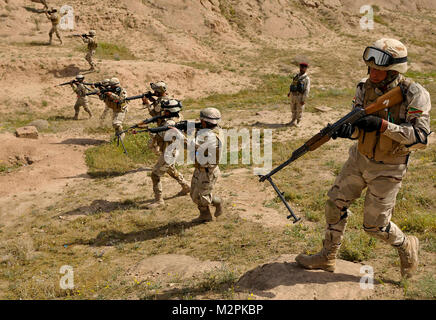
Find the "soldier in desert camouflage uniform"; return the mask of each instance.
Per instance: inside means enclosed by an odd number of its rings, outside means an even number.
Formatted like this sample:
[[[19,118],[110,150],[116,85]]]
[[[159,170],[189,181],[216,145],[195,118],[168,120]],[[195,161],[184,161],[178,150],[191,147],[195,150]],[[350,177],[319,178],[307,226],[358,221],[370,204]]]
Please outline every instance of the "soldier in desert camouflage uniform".
[[[179,183],[182,188],[178,195],[185,195],[189,193],[190,189],[189,185],[180,172],[175,168],[175,161],[177,158],[177,149],[172,150],[171,157],[166,157],[165,155],[167,148],[171,142],[164,139],[166,132],[159,132],[155,137],[158,145],[161,152],[158,161],[152,171],[151,178],[152,180],[155,199],[152,203],[147,206],[149,209],[164,205],[164,201],[162,195],[162,188],[161,177],[167,173]],[[161,113],[169,115],[173,117],[160,120],[157,122],[157,126],[171,126],[184,119],[180,113],[181,109],[181,105],[180,101],[173,99],[165,100],[161,102]]]
[[[45,13],[47,17],[51,22],[52,26],[49,32],[49,39],[50,37],[49,43],[51,46],[52,42],[53,33],[55,33],[61,44],[63,44],[63,42],[58,29],[58,26],[60,22],[61,18],[58,14],[58,13],[57,9],[53,8],[52,7],[50,11],[46,11]],[[68,12],[68,11],[64,13],[65,16]]]
[[[212,215],[210,209],[210,205],[216,207],[214,216],[219,217],[223,212],[223,204],[221,198],[213,193],[214,186],[220,174],[219,164],[220,154],[222,146],[219,136],[219,128],[218,124],[221,118],[221,114],[219,110],[215,108],[207,108],[200,111],[200,118],[203,129],[196,131],[196,138],[190,143],[195,143],[195,168],[191,182],[191,190],[190,197],[197,206],[200,212],[200,216],[193,221],[204,222],[212,221]]]
[[[105,104],[105,108],[103,112],[100,117],[100,120],[103,121],[106,117],[109,112],[110,108]],[[104,87],[105,89],[108,85],[109,87],[110,79],[104,79],[102,82],[103,89]],[[103,100],[103,96],[100,96],[100,99]]]
[[[165,82],[159,81],[160,82],[150,83],[150,84],[155,100],[151,101],[146,97],[143,97],[143,103],[144,107],[148,110],[151,117],[158,116],[161,112],[161,101],[169,99],[167,90],[167,86]],[[158,141],[156,135],[153,135],[152,139],[149,140],[149,149],[153,151],[157,154],[160,153]]]
[[[291,103],[292,119],[289,125],[294,125],[296,120],[296,126],[300,128],[300,124],[304,110],[305,102],[307,98],[310,91],[310,79],[307,73],[308,64],[305,62],[300,62],[300,72],[293,77],[293,81],[290,87],[290,90],[287,97],[291,97]]]
[[[90,36],[86,37],[82,37],[83,42],[87,44],[87,47],[88,51],[85,57],[86,61],[89,63],[90,67],[90,71],[94,71],[96,65],[93,61],[93,57],[95,54],[97,46],[98,46],[96,40],[95,35],[96,37],[96,31],[94,30],[90,30],[88,35]]]
[[[427,147],[427,137],[430,133],[430,121],[429,116],[431,107],[430,96],[425,88],[402,75],[407,71],[407,49],[400,41],[393,39],[381,39],[365,49],[363,57],[369,69],[369,78],[361,81],[357,87],[353,106],[366,107],[388,91],[400,85],[404,95],[404,101],[375,115],[370,115],[358,121],[355,125],[345,124],[340,128],[334,137],[358,139],[358,143],[350,147],[349,156],[329,193],[325,211],[327,226],[321,252],[310,256],[302,254],[296,257],[296,261],[305,268],[314,269],[322,269],[333,272],[335,268],[335,259],[341,244],[348,217],[351,213],[348,208],[355,199],[359,198],[363,190],[367,188],[364,207],[364,230],[370,235],[386,242],[398,250],[401,266],[402,277],[410,277],[417,270],[419,242],[415,236],[408,236],[391,220],[397,195],[407,169],[408,161],[411,151]]]
[[[107,108],[111,109],[113,111],[112,124],[116,134],[117,134],[123,131],[122,124],[125,118],[128,108],[127,102],[125,100],[127,97],[127,92],[120,85],[120,81],[116,78],[112,78],[109,83],[109,87],[111,87],[113,92],[107,92],[103,94],[99,94],[101,99],[105,102]],[[125,135],[124,132],[120,138],[123,139]]]
[[[77,75],[76,78],[77,81],[70,84],[73,90],[77,95],[77,100],[74,107],[75,112],[74,119],[74,120],[78,120],[79,113],[80,111],[80,107],[83,107],[86,112],[88,113],[90,118],[92,117],[92,114],[88,106],[89,102],[86,93],[90,92],[89,91],[89,90],[83,83],[84,79],[84,75]]]

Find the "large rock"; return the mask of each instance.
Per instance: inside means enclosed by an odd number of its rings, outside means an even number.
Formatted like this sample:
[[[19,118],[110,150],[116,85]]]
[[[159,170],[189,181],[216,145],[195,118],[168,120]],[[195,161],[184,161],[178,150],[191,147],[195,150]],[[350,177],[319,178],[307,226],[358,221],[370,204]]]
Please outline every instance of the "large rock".
[[[26,127],[21,127],[16,129],[16,136],[19,138],[23,138],[38,139],[38,135],[39,136],[37,128],[34,126],[24,126]]]
[[[334,273],[327,272],[322,270],[306,270],[297,265],[295,261],[296,255],[283,255],[275,260],[249,271],[241,277],[236,285],[238,290],[247,291],[262,299],[299,300],[315,299],[334,300],[367,299],[375,290],[361,288],[360,281],[364,274],[360,273],[362,264],[354,263],[342,260],[337,260],[337,266]]]

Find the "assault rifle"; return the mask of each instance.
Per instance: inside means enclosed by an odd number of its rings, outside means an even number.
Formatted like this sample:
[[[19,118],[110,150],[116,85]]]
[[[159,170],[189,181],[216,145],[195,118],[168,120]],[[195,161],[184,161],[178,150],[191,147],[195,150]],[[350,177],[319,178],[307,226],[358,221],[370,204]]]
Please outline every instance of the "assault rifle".
[[[92,86],[96,88],[103,88],[109,86],[107,85],[103,85],[103,83],[102,82],[90,83],[84,83],[86,82],[82,83],[85,85]]]
[[[296,217],[290,206],[286,201],[282,193],[274,183],[271,177],[276,173],[308,152],[316,150],[331,139],[332,135],[336,133],[342,125],[348,123],[352,125],[361,119],[368,115],[373,114],[381,110],[389,108],[402,102],[403,100],[403,94],[400,87],[396,87],[381,96],[376,101],[365,108],[360,107],[356,107],[346,115],[333,124],[328,124],[317,134],[307,141],[300,147],[293,152],[290,158],[281,164],[266,175],[260,175],[259,181],[262,182],[268,180],[290,213],[290,214],[287,218],[293,217],[295,223],[301,219],[301,218]]]
[[[98,90],[87,93],[85,94],[88,96],[93,95],[97,95],[104,94],[108,92],[116,93],[114,92],[116,92],[118,88],[114,88],[102,86]]]
[[[90,37],[90,35],[85,33],[86,34],[75,34],[71,35],[71,37],[75,37],[86,38]]]
[[[181,131],[186,132],[191,128],[202,129],[201,122],[190,122],[185,120],[180,122],[179,122],[174,125],[168,125],[159,127],[151,128],[146,127],[142,130],[137,131],[135,130],[133,134],[144,132],[157,133],[166,131],[175,128]],[[144,120],[144,121],[116,134],[117,138],[117,146],[119,146],[120,141],[126,155],[127,152],[122,139],[121,140],[121,135],[126,132],[132,129],[139,128],[143,125],[158,121],[160,119],[171,118],[175,116],[174,112],[173,114],[156,116],[149,119]]]
[[[128,101],[138,99],[142,99],[144,96],[152,102],[156,101],[156,99],[152,97],[155,96],[151,91],[147,91],[149,92],[143,93],[144,94],[128,97],[124,100]]]
[[[69,85],[74,83],[78,83],[79,81],[75,79],[72,80],[68,82],[63,83],[56,85],[55,86],[55,87]]]

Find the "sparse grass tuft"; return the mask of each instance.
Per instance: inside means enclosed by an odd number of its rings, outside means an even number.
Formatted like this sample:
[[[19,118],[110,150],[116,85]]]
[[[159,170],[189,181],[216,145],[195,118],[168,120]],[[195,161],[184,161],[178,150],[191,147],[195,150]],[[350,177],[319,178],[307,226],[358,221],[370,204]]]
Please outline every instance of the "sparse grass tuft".
[[[354,262],[359,261],[367,260],[373,257],[374,255],[373,251],[375,247],[376,243],[375,239],[369,236],[362,230],[351,230],[345,233],[344,239],[339,253],[339,257],[345,260]]]
[[[128,155],[124,154],[121,144],[118,147],[116,141],[91,148],[86,151],[86,162],[89,169],[88,173],[94,177],[104,177],[120,175],[137,168],[139,165],[150,164],[156,159],[156,155],[148,148],[149,135],[145,133],[146,134],[126,135],[124,142]]]

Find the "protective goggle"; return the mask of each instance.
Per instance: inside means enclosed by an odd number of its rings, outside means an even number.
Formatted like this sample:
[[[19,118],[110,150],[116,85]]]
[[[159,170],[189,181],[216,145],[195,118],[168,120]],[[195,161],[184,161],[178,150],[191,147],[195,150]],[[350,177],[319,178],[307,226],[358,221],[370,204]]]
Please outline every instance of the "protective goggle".
[[[363,58],[365,62],[369,62],[373,59],[374,64],[378,66],[385,67],[395,64],[397,64],[407,62],[407,57],[398,58],[394,58],[391,54],[380,49],[373,47],[367,47],[364,52],[363,54]]]

